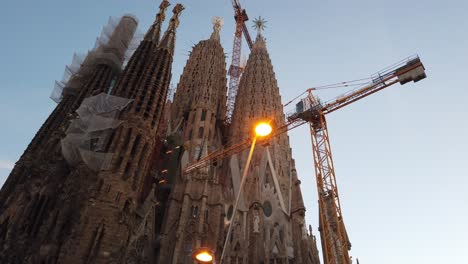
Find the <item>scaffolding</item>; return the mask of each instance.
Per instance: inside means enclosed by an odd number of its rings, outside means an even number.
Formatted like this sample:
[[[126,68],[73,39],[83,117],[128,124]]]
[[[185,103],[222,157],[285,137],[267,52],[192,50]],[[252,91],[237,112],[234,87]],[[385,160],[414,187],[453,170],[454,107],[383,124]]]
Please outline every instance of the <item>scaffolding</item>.
[[[85,83],[95,66],[101,64],[108,65],[116,71],[120,71],[124,62],[131,56],[136,48],[138,39],[135,33],[138,22],[134,16],[130,15],[125,15],[120,18],[110,17],[107,24],[102,30],[100,36],[97,38],[93,49],[84,54],[74,54],[71,64],[66,66],[62,79],[60,81],[56,81],[52,92],[50,98],[58,104],[65,94],[75,94],[87,83]]]
[[[105,170],[109,167],[113,154],[107,152],[107,144],[110,136],[118,126],[122,125],[123,121],[118,119],[120,112],[133,100],[129,99],[110,95],[101,92],[100,94],[84,99],[80,107],[76,110],[77,118],[72,120],[66,132],[66,136],[61,141],[61,147],[62,153],[66,160],[70,165],[75,166],[82,162],[93,171]]]

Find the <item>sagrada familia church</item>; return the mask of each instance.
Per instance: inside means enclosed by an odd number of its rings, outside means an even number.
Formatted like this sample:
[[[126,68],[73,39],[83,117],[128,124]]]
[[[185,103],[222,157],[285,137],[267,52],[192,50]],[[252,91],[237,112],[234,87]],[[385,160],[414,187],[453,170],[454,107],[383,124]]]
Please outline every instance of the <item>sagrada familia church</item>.
[[[279,89],[264,37],[259,31],[240,80],[231,121],[226,125],[227,84],[226,57],[220,42],[221,21],[215,21],[211,36],[195,45],[191,51],[173,98],[168,98],[177,29],[184,6],[175,4],[167,29],[161,31],[169,1],[163,0],[155,20],[131,55],[127,56],[138,22],[129,14],[114,22],[113,26],[79,64],[67,69],[69,76],[64,81],[56,83],[55,99],[58,104],[34,137],[12,171],[0,192],[0,263],[35,263],[42,264],[65,263],[195,263],[191,252],[200,247],[210,248],[215,254],[215,263],[257,264],[319,264],[317,243],[311,227],[306,225],[304,204],[287,133],[277,136],[265,144],[259,144],[255,149],[236,211],[234,205],[249,151],[245,150],[188,173],[183,173],[184,168],[228,144],[249,139],[254,123],[268,118],[276,128],[285,122]]]

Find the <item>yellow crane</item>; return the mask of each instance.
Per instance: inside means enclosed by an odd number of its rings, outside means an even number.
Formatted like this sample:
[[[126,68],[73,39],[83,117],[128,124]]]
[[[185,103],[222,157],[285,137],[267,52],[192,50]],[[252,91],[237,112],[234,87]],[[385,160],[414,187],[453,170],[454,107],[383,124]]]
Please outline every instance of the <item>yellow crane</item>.
[[[351,245],[345,228],[338,191],[327,125],[325,116],[341,108],[397,83],[404,84],[411,81],[416,82],[422,79],[426,78],[425,69],[419,57],[414,56],[397,63],[374,75],[366,85],[324,103],[314,96],[312,92],[321,88],[310,88],[305,91],[308,95],[296,105],[296,111],[287,117],[285,125],[276,128],[270,137],[265,140],[307,123],[309,124],[311,137],[319,205],[320,229],[324,264],[351,264],[349,252]],[[191,164],[184,168],[183,173],[189,173],[194,170],[202,168],[214,162],[240,152],[248,148],[253,140],[249,139],[235,144],[228,145],[207,155],[195,163]]]
[[[289,122],[305,121],[309,123],[312,142],[313,155],[319,205],[319,213],[320,231],[324,260],[324,264],[347,264],[351,263],[348,251],[351,249],[351,244],[347,235],[343,219],[333,161],[326,119],[325,115],[333,112],[341,108],[397,83],[404,84],[410,81],[416,82],[426,77],[424,66],[418,57],[412,57],[386,70],[375,75],[371,82],[367,85],[363,87],[338,97],[330,102],[323,104],[312,94],[313,88],[308,89],[308,97],[297,105],[298,111],[287,118]]]

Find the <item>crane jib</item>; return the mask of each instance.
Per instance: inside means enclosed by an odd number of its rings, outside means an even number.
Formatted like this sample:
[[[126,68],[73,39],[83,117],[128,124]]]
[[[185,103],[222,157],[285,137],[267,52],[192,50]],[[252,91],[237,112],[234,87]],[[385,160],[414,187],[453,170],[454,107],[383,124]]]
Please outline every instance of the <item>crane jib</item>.
[[[269,138],[273,138],[279,135],[304,124],[308,122],[312,124],[318,122],[321,114],[328,114],[362,98],[392,85],[398,82],[404,84],[411,80],[416,82],[422,79],[426,78],[425,69],[420,59],[418,57],[407,60],[403,66],[391,68],[390,70],[379,73],[370,85],[361,88],[343,96],[339,97],[330,103],[323,105],[319,101],[314,99],[315,104],[310,105],[302,108],[294,114],[288,116],[287,121],[284,125],[275,129],[276,131]],[[184,169],[184,173],[188,173],[194,170],[207,166],[212,162],[240,152],[248,148],[251,140],[246,141],[219,149],[202,158],[198,162],[189,165]],[[309,98],[311,95],[312,90],[309,90]]]
[[[363,98],[380,90],[390,86],[398,82],[403,85],[411,81],[417,82],[425,78],[426,78],[425,69],[419,58],[416,58],[409,61],[403,66],[390,70],[379,75],[379,77],[374,79],[371,84],[359,89],[338,97],[334,100],[324,106],[321,110],[324,114],[328,114],[341,108],[351,103]]]

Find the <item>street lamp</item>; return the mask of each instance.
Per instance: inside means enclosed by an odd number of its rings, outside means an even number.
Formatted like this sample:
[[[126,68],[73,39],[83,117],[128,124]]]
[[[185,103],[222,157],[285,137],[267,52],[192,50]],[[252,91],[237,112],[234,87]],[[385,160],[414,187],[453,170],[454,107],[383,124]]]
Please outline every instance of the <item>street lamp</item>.
[[[214,263],[214,255],[212,251],[209,248],[205,247],[200,247],[202,248],[198,248],[192,255],[193,259],[197,261],[199,263]]]
[[[270,124],[265,122],[261,122],[257,124],[255,128],[255,132],[256,136],[264,137],[269,135],[272,131],[272,128]]]
[[[235,217],[237,210],[238,204],[240,199],[240,195],[244,186],[247,174],[253,153],[257,138],[258,137],[266,137],[272,132],[272,128],[270,124],[266,122],[259,122],[255,127],[254,132],[255,130],[255,135],[252,142],[250,150],[243,173],[240,186],[237,194],[236,199],[231,218],[231,222],[229,226],[224,245],[220,259],[220,264],[224,261],[223,260],[228,242],[232,231],[233,223],[235,221]]]

